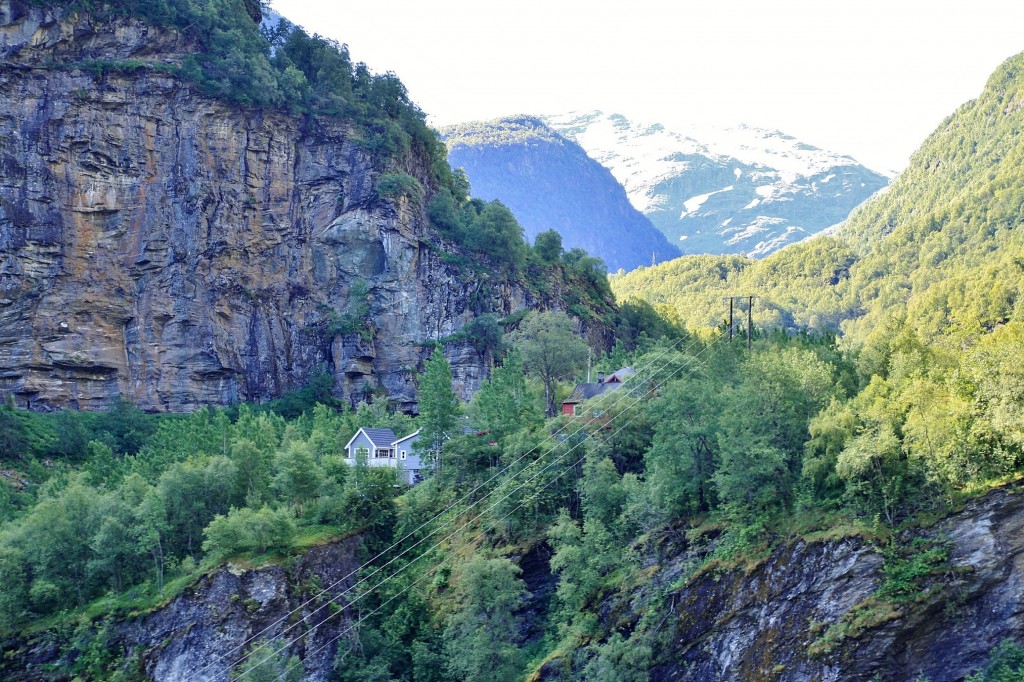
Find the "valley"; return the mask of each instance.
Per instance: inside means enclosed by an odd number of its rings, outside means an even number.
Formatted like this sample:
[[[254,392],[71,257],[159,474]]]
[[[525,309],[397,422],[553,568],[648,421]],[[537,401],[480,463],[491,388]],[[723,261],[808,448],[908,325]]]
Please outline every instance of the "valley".
[[[375,74],[339,44],[282,22],[262,22],[264,6],[247,0],[112,0],[102,3],[0,0],[0,604],[0,678],[14,682],[239,680],[456,682],[463,680],[1002,681],[1024,675],[1024,393],[1022,289],[1024,54],[1011,57],[992,74],[978,97],[950,113],[892,182],[854,162],[774,132],[749,127],[713,142],[609,115],[517,116],[432,131],[395,73]]]

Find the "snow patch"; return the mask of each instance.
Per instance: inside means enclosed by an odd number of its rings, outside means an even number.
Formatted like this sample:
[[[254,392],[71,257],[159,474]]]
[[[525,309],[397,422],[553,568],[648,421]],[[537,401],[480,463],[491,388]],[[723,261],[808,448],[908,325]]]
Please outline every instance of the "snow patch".
[[[685,211],[681,214],[681,218],[693,213],[700,209],[700,208],[709,198],[715,194],[733,190],[735,186],[731,185],[721,189],[708,193],[692,197],[684,202]]]
[[[800,239],[805,230],[788,226],[787,219],[758,217],[752,224],[748,217],[759,207],[782,202],[801,202],[809,196],[824,195],[821,185],[829,183],[838,196],[866,182],[857,182],[855,174],[846,174],[846,169],[859,167],[855,159],[808,145],[778,131],[742,125],[733,129],[694,125],[678,128],[685,133],[669,131],[662,125],[630,121],[623,116],[596,111],[578,112],[542,117],[552,128],[581,145],[590,156],[609,169],[625,189],[632,205],[644,214],[670,220],[674,211],[666,211],[670,202],[678,207],[679,219],[701,224],[705,218],[716,216],[718,221],[733,215],[737,211],[714,202],[706,209],[711,196],[734,186],[691,197],[679,205],[678,179],[705,167],[727,176],[731,171],[737,190],[749,198],[742,217],[736,216],[706,231],[758,255]],[[705,238],[688,227],[688,235],[679,236],[680,242],[692,237]]]
[[[791,225],[786,228],[785,232],[774,236],[772,238],[760,241],[750,250],[745,254],[754,258],[760,258],[764,257],[788,244],[794,243],[802,240],[809,236],[809,233],[803,228]]]
[[[758,216],[753,222],[738,230],[730,236],[726,243],[733,245],[752,238],[761,233],[767,232],[772,228],[787,222],[784,218],[763,216]]]

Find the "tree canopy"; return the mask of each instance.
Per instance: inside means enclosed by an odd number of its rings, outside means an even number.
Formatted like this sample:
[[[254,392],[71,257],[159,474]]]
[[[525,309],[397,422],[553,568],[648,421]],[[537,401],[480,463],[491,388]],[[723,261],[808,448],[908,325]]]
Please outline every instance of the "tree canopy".
[[[575,329],[575,324],[564,312],[531,312],[523,320],[518,329],[508,335],[509,343],[519,349],[525,370],[540,378],[544,386],[544,397],[547,417],[558,413],[555,406],[554,382],[561,379],[571,379],[584,365],[588,356],[588,348]]]

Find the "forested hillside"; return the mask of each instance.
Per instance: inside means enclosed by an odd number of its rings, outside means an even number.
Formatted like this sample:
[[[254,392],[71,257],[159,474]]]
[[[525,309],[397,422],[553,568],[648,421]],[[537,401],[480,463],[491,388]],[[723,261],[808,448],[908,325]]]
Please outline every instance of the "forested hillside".
[[[434,353],[421,383],[423,412],[415,422],[376,403],[353,412],[332,402],[321,386],[260,410],[203,411],[183,417],[148,417],[124,404],[107,415],[36,415],[0,409],[7,435],[4,523],[0,536],[6,679],[23,679],[27,659],[91,679],[137,679],[169,666],[165,653],[182,649],[148,630],[169,619],[197,618],[231,628],[220,649],[207,646],[191,668],[210,672],[233,668],[238,679],[304,675],[326,655],[336,680],[633,679],[677,675],[686,680],[784,678],[773,661],[788,660],[796,671],[869,670],[884,677],[952,680],[983,667],[1019,670],[1020,649],[1001,640],[1021,635],[1019,618],[994,621],[975,599],[991,599],[1002,579],[974,575],[962,555],[988,529],[961,529],[949,537],[914,528],[923,519],[943,516],[975,492],[1018,478],[1022,455],[1020,372],[992,373],[1024,350],[1024,339],[1013,323],[976,346],[950,385],[944,357],[903,335],[888,346],[882,365],[839,352],[828,337],[758,336],[750,353],[721,334],[704,342],[664,328],[645,328],[638,351],[617,350],[594,368],[636,367],[638,375],[573,416],[544,421],[545,359],[554,345],[568,359],[554,379],[580,374],[586,353],[567,319],[537,318],[503,340],[512,349],[469,405],[457,405],[444,355]],[[313,546],[358,536],[366,565],[346,583],[301,583],[318,611],[296,609],[267,624],[273,599],[247,597],[243,606],[222,595],[200,615],[175,606],[217,577],[220,562],[256,581],[268,565],[291,566]],[[693,600],[720,581],[742,582],[769,561],[773,571],[735,593],[737,599],[776,589],[801,567],[802,551],[814,551],[820,572],[806,571],[800,591],[834,590],[827,561],[853,553],[861,576],[837,604],[788,596],[784,603],[815,617],[760,626],[764,640],[714,605],[692,610]],[[426,442],[440,442],[432,475],[412,489],[394,488],[394,470],[344,462],[341,447],[359,425],[426,432]],[[942,647],[917,619],[943,608],[976,613],[985,633],[960,636],[955,666],[937,653]],[[918,657],[860,656],[858,650],[915,640]],[[749,643],[737,650],[716,639],[714,621]],[[472,432],[437,439],[464,410]],[[328,625],[336,635],[314,649],[302,647],[304,631],[321,642]],[[1000,596],[1000,608],[1014,609],[1018,595]],[[708,647],[691,650],[687,627],[697,636]]]
[[[833,234],[795,245],[759,262],[739,257],[684,258],[612,279],[618,298],[640,297],[691,328],[721,323],[721,300],[722,295],[755,295],[754,320],[759,326],[842,330],[852,341],[861,342],[888,319],[897,318],[928,339],[944,336],[973,336],[1020,315],[1021,260],[1024,249],[1020,227],[1024,213],[1024,177],[1021,170],[1024,141],[1021,137],[1024,55],[1009,59],[993,74],[979,98],[966,104],[944,122],[913,157],[910,165],[883,194],[865,203]]]

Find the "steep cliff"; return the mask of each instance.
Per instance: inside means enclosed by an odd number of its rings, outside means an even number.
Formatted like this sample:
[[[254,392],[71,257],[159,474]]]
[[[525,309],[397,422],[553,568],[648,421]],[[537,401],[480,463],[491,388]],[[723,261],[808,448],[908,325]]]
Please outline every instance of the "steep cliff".
[[[362,149],[352,126],[341,120],[244,109],[200,94],[170,68],[194,48],[178,31],[154,28],[133,19],[96,20],[87,15],[40,9],[5,0],[0,5],[0,391],[26,408],[99,408],[120,394],[149,410],[184,411],[202,405],[266,399],[302,385],[313,375],[329,371],[339,394],[351,397],[374,388],[407,408],[415,402],[414,374],[425,353],[420,343],[452,335],[478,312],[508,313],[536,303],[524,287],[491,279],[485,271],[463,272],[443,259],[420,202],[405,196],[385,199],[374,189],[382,172],[407,173],[431,190],[426,161],[411,160],[400,168],[386,168]],[[462,397],[475,388],[486,371],[484,361],[467,343],[445,345]],[[357,334],[331,323],[352,304],[350,292],[359,281],[369,284],[369,320]]]
[[[705,559],[709,545],[699,543],[667,550],[662,557],[651,557],[650,580],[640,588],[608,598],[601,609],[609,630],[629,636],[634,649],[643,644],[650,647],[650,679],[696,682],[774,680],[792,682],[817,682],[926,679],[935,682],[960,681],[984,665],[992,649],[1005,639],[1020,641],[1024,632],[1024,495],[1013,488],[997,491],[975,501],[931,527],[906,532],[895,538],[891,550],[881,551],[878,546],[858,537],[793,540],[782,545],[758,562],[731,569],[706,570],[695,577],[686,578]],[[920,557],[922,542],[944,549],[897,598],[885,594],[886,582],[906,578],[910,564]],[[554,680],[580,664],[558,657],[543,666],[540,677]],[[646,611],[646,625],[637,627]]]
[[[483,122],[465,123],[441,129],[449,149],[448,157],[452,166],[466,169],[475,194],[488,199],[499,199],[513,210],[531,240],[543,231],[554,229],[562,235],[566,248],[581,248],[605,261],[610,272],[677,258],[681,254],[648,219],[631,205],[625,191],[608,170],[589,157],[578,144],[558,134],[535,117],[518,116]]]

